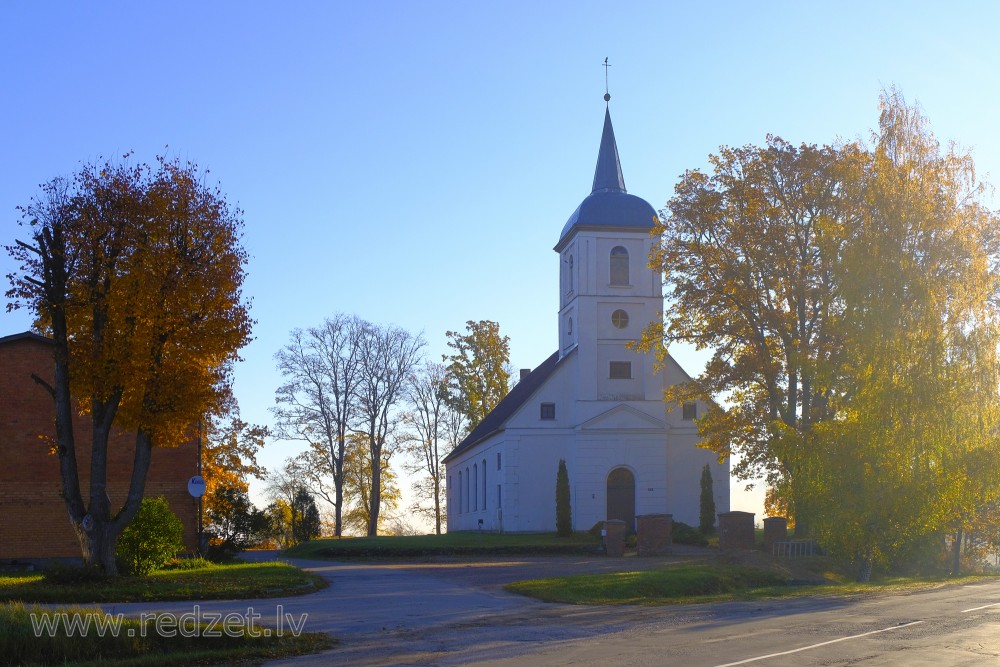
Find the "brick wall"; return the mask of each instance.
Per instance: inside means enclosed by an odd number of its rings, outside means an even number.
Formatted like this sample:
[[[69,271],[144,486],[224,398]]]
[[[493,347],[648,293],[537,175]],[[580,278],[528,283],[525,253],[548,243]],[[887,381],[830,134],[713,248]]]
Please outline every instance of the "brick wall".
[[[50,343],[44,338],[27,333],[0,338],[0,561],[18,559],[79,558],[80,545],[71,526],[62,496],[58,458],[51,450],[55,442],[54,407],[51,396],[31,378],[32,373],[48,381],[52,381],[53,365]],[[196,550],[197,502],[187,493],[187,480],[197,472],[197,450],[194,442],[172,448],[155,447],[145,489],[145,497],[164,496],[184,524],[184,542],[189,551]],[[108,483],[113,508],[120,507],[127,493],[134,454],[134,432],[115,432],[109,442]],[[86,417],[79,417],[74,426],[81,490],[85,504],[89,504],[90,422]]]
[[[723,550],[730,549],[753,549],[755,545],[755,534],[754,513],[738,511],[731,511],[718,514],[719,549]]]

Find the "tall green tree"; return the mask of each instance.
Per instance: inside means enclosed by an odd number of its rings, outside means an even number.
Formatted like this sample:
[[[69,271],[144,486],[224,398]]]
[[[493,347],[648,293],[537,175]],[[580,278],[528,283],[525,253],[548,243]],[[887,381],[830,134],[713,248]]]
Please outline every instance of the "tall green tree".
[[[840,386],[832,404],[838,417],[823,428],[818,445],[810,454],[810,467],[817,483],[810,498],[828,509],[817,513],[816,527],[827,543],[858,562],[860,579],[867,580],[876,561],[890,561],[901,546],[945,529],[960,535],[973,523],[978,508],[991,504],[1000,490],[998,420],[998,345],[1000,341],[996,307],[1000,284],[996,261],[1000,256],[1000,220],[982,205],[983,185],[976,181],[972,158],[951,145],[943,152],[920,111],[894,92],[884,94],[879,128],[857,195],[862,202],[858,222],[852,229],[837,271],[845,308],[842,324],[845,346]]]
[[[313,497],[305,488],[299,488],[291,505],[293,532],[293,538],[297,544],[320,536],[321,531],[321,522],[319,512]]]
[[[453,350],[452,354],[443,356],[450,378],[450,404],[458,411],[466,416],[469,430],[474,429],[508,393],[510,380],[509,355],[509,336],[501,336],[499,324],[488,320],[466,322],[466,333],[447,331],[448,345]]]
[[[250,340],[251,318],[241,292],[247,255],[241,245],[242,223],[240,211],[229,206],[221,192],[206,185],[203,173],[193,164],[159,158],[155,165],[131,164],[127,156],[120,163],[86,164],[70,179],[56,179],[42,186],[41,194],[20,210],[27,237],[6,248],[21,267],[10,276],[9,309],[27,307],[34,312],[38,329],[53,338],[54,381],[48,390],[54,400],[58,459],[63,497],[86,563],[99,564],[108,574],[116,574],[115,543],[140,507],[153,446],[174,446],[195,437],[191,426],[222,403],[238,350]],[[113,507],[108,491],[108,439],[112,429],[135,431],[135,456],[125,503]],[[91,423],[89,489],[82,488],[77,462],[77,444],[71,422],[82,411]]]

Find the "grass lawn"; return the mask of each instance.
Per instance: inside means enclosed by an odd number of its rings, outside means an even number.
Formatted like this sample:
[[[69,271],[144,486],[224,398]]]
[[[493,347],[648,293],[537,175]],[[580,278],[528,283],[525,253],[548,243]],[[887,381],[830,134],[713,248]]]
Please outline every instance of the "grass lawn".
[[[121,602],[263,598],[304,594],[318,590],[326,585],[322,578],[284,563],[256,563],[214,564],[201,561],[196,568],[158,570],[145,577],[120,576],[112,579],[97,579],[74,581],[51,580],[41,573],[0,574],[0,600],[48,603]]]
[[[223,632],[221,625],[214,628],[204,624],[196,628],[192,623],[177,627],[175,637],[157,633],[154,621],[147,621],[144,628],[139,620],[122,620],[118,626],[106,627],[100,634],[91,627],[84,637],[78,630],[71,634],[62,626],[50,626],[52,633],[42,631],[41,636],[35,626],[44,615],[51,619],[55,613],[79,614],[91,621],[103,614],[92,609],[45,609],[16,603],[0,603],[0,665],[100,665],[105,667],[236,664],[315,652],[328,648],[336,642],[324,634],[303,632],[296,636],[286,631],[280,636],[254,636],[261,630],[255,627],[248,633],[244,626],[230,625]]]
[[[776,569],[712,562],[674,564],[646,571],[563,577],[516,582],[505,587],[509,591],[551,602],[602,605],[634,604],[643,605],[660,605],[816,595],[853,595],[903,591],[978,580],[983,577],[941,578],[890,578],[873,583],[833,582],[818,584],[800,584],[800,580],[786,572]]]
[[[595,553],[602,541],[585,532],[576,533],[568,537],[559,537],[552,533],[528,534],[501,534],[470,531],[466,532],[453,532],[441,535],[364,537],[360,538],[320,539],[302,543],[286,551],[281,555],[292,558],[315,559],[388,558],[405,558],[438,555],[545,555]]]

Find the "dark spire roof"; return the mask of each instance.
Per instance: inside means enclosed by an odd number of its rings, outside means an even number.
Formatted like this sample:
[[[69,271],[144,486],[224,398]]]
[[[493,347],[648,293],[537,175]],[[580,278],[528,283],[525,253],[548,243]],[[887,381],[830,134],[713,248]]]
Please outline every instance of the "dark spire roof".
[[[555,248],[557,252],[562,250],[574,229],[608,229],[636,231],[650,230],[654,225],[655,211],[647,201],[626,192],[621,166],[609,110],[606,108],[604,124],[592,191],[569,218],[560,235],[560,239]]]
[[[592,193],[601,192],[626,192],[619,156],[610,115],[609,108],[606,107],[606,111],[602,136],[593,184]]]

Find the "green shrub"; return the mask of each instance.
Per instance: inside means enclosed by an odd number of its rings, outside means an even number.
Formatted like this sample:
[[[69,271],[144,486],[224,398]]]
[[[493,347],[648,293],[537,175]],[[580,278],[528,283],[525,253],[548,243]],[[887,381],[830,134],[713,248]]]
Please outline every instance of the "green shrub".
[[[183,549],[183,524],[171,510],[165,497],[143,499],[140,508],[130,524],[125,529],[119,538],[117,546],[117,556],[121,567],[126,573],[142,576],[162,567]]]
[[[293,521],[292,530],[294,539],[296,543],[308,541],[319,536],[321,531],[321,519],[313,496],[305,488],[300,488],[295,494],[292,505]]]
[[[216,567],[216,563],[201,557],[196,557],[188,558],[183,557],[172,559],[160,569],[169,570],[188,570],[212,568]]]
[[[210,526],[208,530],[211,539],[208,554],[211,559],[216,561],[231,560],[236,553],[258,546],[264,542],[273,530],[270,516],[265,512],[255,507],[244,489],[233,486],[222,486],[214,490],[208,506],[207,516]],[[315,517],[318,523],[318,511]]]
[[[682,522],[673,521],[672,526],[672,542],[676,544],[683,544],[695,546],[707,546],[708,542],[707,538],[697,529],[689,525]]]

